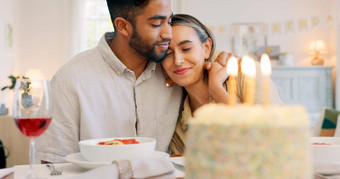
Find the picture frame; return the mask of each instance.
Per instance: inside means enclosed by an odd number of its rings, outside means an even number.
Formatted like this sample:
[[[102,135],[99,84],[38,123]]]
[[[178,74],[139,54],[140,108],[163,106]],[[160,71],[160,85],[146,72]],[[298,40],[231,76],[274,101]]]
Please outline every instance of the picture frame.
[[[252,57],[256,60],[260,59],[259,58],[258,51],[260,47],[267,46],[266,25],[263,23],[237,23],[231,25],[232,29],[232,53],[240,57],[247,55]]]
[[[276,45],[274,46],[262,46],[258,48],[258,53],[257,51],[258,56],[260,56],[264,53],[268,54],[269,58],[270,56],[270,59],[274,60],[278,60],[279,59],[280,51],[280,46]]]

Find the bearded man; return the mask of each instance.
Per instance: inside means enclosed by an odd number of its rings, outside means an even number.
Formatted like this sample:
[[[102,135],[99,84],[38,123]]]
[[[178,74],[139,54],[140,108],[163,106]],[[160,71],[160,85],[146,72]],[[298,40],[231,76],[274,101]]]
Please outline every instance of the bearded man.
[[[172,35],[170,23],[172,15],[170,0],[107,0],[108,7],[115,31],[105,33],[96,47],[79,54],[61,68],[54,76],[51,82],[53,105],[53,112],[51,124],[45,133],[37,139],[36,149],[37,153],[36,161],[63,162],[66,155],[79,152],[78,142],[85,139],[119,137],[129,137],[138,136],[155,138],[157,142],[156,150],[167,151],[177,121],[182,95],[182,89],[178,86],[167,87],[165,73],[159,63],[165,57]]]

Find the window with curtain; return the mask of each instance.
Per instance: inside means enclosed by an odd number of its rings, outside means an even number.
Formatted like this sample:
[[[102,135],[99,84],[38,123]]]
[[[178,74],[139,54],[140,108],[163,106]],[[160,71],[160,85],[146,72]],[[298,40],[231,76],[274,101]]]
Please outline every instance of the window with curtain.
[[[71,28],[69,36],[70,46],[68,50],[70,54],[69,56],[72,57],[80,52],[90,49],[96,46],[101,37],[105,32],[109,31],[113,31],[113,26],[110,17],[106,2],[106,0],[74,0],[70,1],[68,0],[64,0],[72,6],[71,10],[70,15],[73,19],[69,19]],[[180,8],[180,0],[172,0],[172,8],[175,14]]]
[[[82,10],[83,14],[82,24],[83,24],[84,29],[80,29],[83,31],[83,37],[81,40],[81,46],[80,50],[82,51],[95,47],[103,34],[108,31],[113,31],[113,29],[109,13],[106,2],[106,0],[82,0],[83,5],[84,9]]]

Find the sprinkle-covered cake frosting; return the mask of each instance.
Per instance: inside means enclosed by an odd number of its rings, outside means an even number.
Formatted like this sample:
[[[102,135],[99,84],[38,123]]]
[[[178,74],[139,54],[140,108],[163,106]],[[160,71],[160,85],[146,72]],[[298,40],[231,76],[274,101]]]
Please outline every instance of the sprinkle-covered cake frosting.
[[[310,137],[310,129],[309,120],[306,112],[303,107],[298,106],[276,107],[270,106],[266,107],[241,105],[236,107],[231,107],[221,104],[209,104],[197,110],[191,120],[187,136],[185,156],[186,158],[186,178],[292,178],[311,178],[311,165],[309,137]]]

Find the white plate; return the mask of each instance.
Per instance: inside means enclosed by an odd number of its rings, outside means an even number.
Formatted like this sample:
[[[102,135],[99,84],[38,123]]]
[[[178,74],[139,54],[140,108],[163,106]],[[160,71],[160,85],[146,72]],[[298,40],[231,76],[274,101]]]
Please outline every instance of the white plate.
[[[340,137],[312,137],[311,139],[311,143],[325,143],[330,145],[320,145],[312,144],[313,158],[314,161],[329,162],[340,162]]]
[[[312,143],[324,143],[334,145],[340,145],[340,137],[312,137],[311,140]]]
[[[171,161],[174,163],[183,167],[185,166],[185,161],[184,157],[171,157],[170,160]]]
[[[72,153],[74,154],[70,154],[65,157],[65,160],[82,168],[92,169],[95,168],[102,166],[111,164],[111,162],[93,162],[85,160],[81,154],[82,153]],[[151,158],[163,158],[167,159],[169,158],[169,154],[164,152],[159,151],[155,151],[152,155]]]

